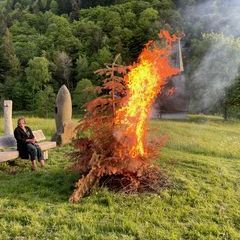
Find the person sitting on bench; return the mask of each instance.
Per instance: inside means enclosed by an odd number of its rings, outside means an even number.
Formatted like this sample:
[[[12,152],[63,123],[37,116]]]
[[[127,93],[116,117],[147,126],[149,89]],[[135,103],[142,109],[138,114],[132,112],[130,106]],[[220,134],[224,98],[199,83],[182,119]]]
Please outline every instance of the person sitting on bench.
[[[27,126],[26,125],[26,121],[24,117],[20,117],[17,122],[17,126],[14,131],[14,135],[17,142],[17,149],[19,152],[19,156],[23,159],[29,159],[29,154],[32,164],[32,170],[36,170],[36,160],[40,161],[41,167],[44,167],[45,163],[42,151],[38,145],[34,136],[31,129]]]

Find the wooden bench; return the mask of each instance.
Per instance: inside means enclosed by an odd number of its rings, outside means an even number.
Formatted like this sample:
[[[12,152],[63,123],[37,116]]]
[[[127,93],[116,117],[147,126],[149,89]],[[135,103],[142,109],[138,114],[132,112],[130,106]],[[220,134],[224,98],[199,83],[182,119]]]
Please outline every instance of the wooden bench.
[[[0,137],[0,162],[3,162],[16,159],[19,157],[19,153],[17,150],[17,145],[16,140],[13,135],[8,135]],[[48,159],[48,150],[56,147],[56,142],[50,141],[46,141],[45,142],[46,138],[42,130],[35,130],[37,131],[33,131],[33,133],[42,151],[43,151],[44,159]]]

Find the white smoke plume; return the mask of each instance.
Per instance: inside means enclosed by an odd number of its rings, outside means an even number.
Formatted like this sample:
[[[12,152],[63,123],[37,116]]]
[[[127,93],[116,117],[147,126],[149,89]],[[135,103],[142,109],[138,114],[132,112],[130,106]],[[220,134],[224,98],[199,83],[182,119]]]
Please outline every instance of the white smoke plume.
[[[195,31],[211,32],[218,33],[218,38],[215,38],[205,56],[204,56],[196,70],[191,77],[190,90],[193,94],[193,100],[191,100],[190,109],[192,111],[206,111],[210,110],[223,99],[227,89],[234,83],[239,73],[240,59],[240,47],[234,39],[240,37],[240,0],[220,0],[216,1],[209,1],[187,9],[185,11],[185,21],[192,26]]]

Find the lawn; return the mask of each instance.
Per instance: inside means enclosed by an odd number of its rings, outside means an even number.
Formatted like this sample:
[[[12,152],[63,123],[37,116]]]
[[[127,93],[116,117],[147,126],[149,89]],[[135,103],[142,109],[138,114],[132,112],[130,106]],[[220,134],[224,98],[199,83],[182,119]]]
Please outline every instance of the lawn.
[[[162,191],[159,195],[151,194],[128,195],[113,193],[105,189],[95,189],[90,196],[86,197],[78,204],[69,204],[68,199],[78,175],[68,170],[69,162],[67,155],[72,149],[70,145],[52,150],[51,149],[46,167],[35,172],[30,171],[30,163],[20,160],[16,162],[18,166],[11,167],[4,163],[0,165],[0,240],[11,239],[21,240],[30,239],[77,239],[118,240],[205,239],[240,239],[240,121],[224,122],[220,117],[190,116],[188,120],[182,121],[151,121],[150,135],[168,134],[169,138],[166,146],[162,149],[158,162],[162,169],[169,177],[172,184],[171,188]],[[42,129],[49,138],[54,132],[54,120],[29,117],[28,122],[33,129]]]

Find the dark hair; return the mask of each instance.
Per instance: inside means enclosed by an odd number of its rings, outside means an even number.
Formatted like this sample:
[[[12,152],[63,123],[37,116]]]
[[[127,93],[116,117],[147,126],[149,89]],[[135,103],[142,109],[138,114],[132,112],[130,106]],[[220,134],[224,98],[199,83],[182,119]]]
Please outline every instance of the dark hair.
[[[20,121],[23,120],[24,120],[25,125],[26,123],[25,117],[21,116],[22,117],[19,117],[17,121],[17,125],[19,126]]]

